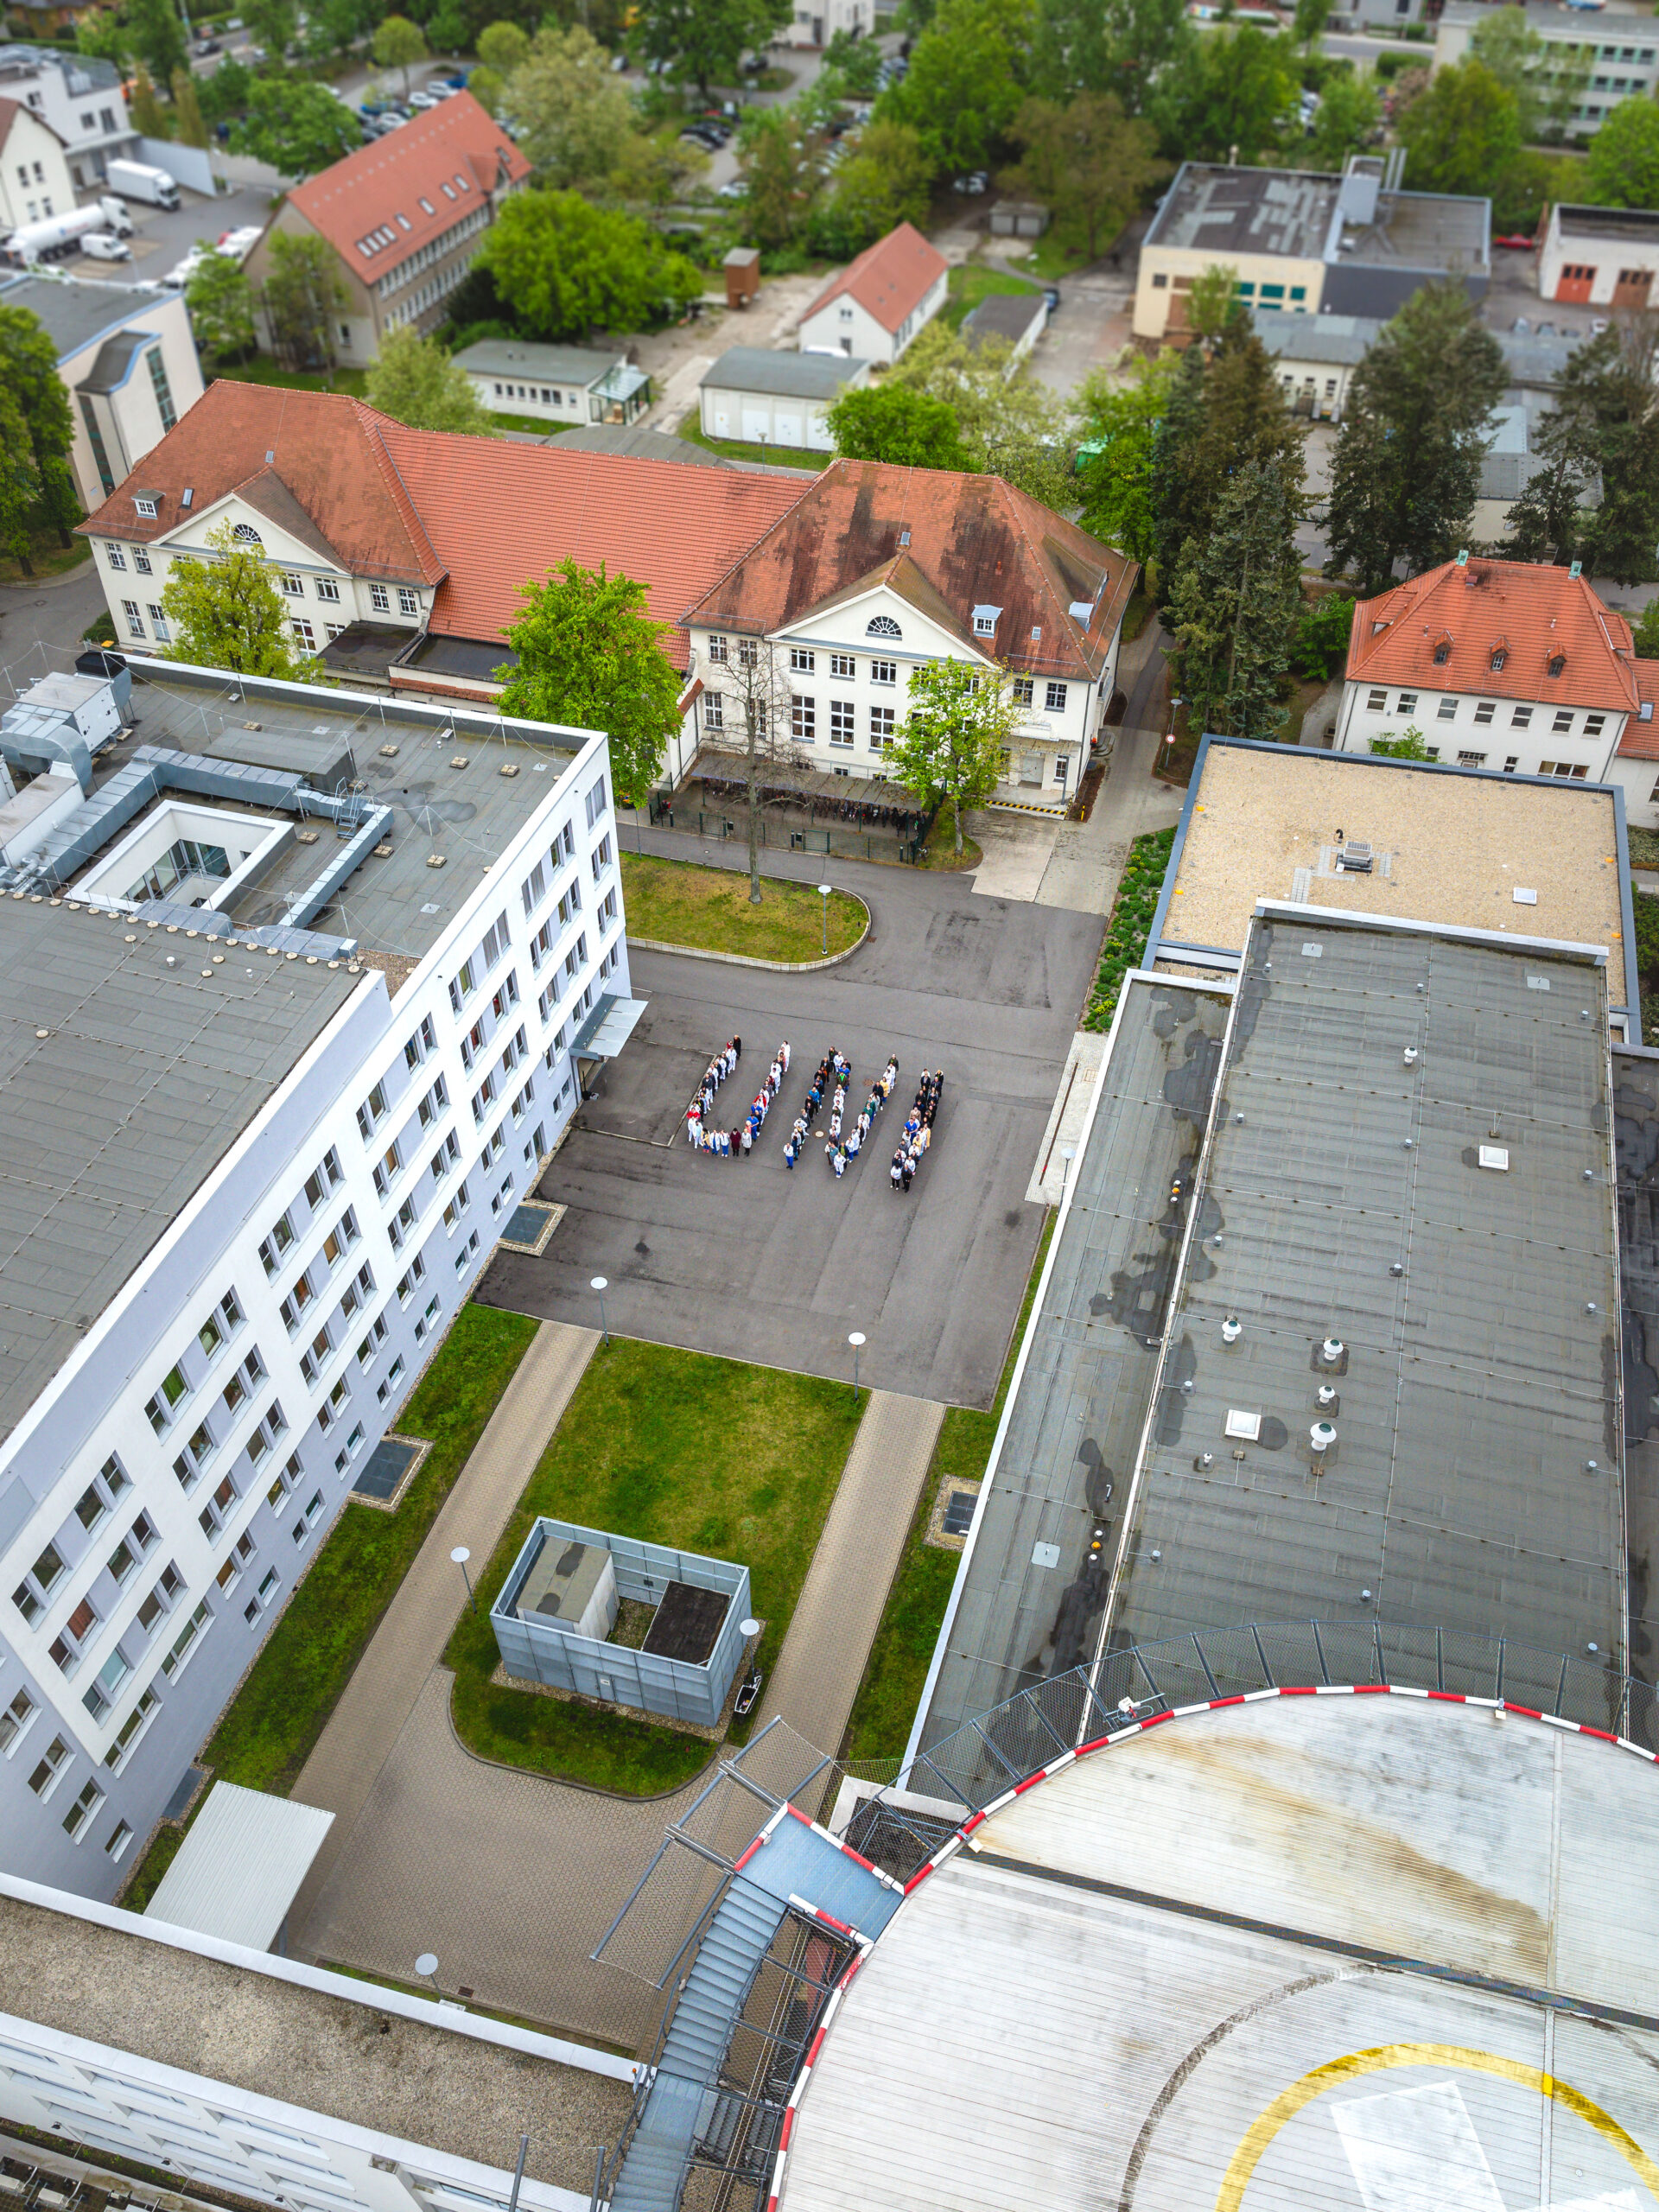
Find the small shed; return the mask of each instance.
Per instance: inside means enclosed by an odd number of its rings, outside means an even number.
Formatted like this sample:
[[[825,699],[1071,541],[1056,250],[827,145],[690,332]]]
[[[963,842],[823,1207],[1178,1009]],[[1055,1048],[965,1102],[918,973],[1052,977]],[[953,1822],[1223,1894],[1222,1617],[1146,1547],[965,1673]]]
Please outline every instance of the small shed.
[[[1034,290],[1013,294],[998,294],[987,296],[963,319],[962,337],[976,352],[987,339],[1006,344],[1013,348],[1008,365],[1009,374],[1027,354],[1046,327],[1049,310],[1044,293]]]
[[[833,353],[784,351],[741,346],[732,348],[710,365],[700,383],[700,422],[705,437],[794,450],[833,452],[835,441],[823,418],[843,389],[868,385],[869,363]]]
[[[262,1952],[276,1947],[284,1951],[287,1916],[335,1818],[333,1813],[219,1780],[210,1789],[188,1833],[146,1908],[146,1917]]]
[[[760,253],[758,248],[736,247],[729,251],[723,258],[728,308],[745,309],[758,295],[760,288]]]
[[[992,232],[997,235],[1036,238],[1043,235],[1049,225],[1050,210],[1038,203],[1018,200],[1000,200],[991,210],[989,220]]]

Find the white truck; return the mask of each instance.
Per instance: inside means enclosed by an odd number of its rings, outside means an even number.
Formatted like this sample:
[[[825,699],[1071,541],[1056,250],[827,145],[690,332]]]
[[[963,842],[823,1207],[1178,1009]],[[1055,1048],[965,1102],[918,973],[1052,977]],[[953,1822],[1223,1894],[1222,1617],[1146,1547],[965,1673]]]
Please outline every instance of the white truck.
[[[111,160],[107,165],[107,181],[113,189],[129,198],[167,210],[175,210],[181,205],[176,181],[163,169],[149,164],[118,158]]]
[[[27,265],[41,260],[58,257],[78,250],[83,238],[92,233],[112,234],[119,239],[131,235],[133,226],[124,202],[113,197],[105,197],[90,206],[20,226],[7,238],[3,250],[9,260]]]

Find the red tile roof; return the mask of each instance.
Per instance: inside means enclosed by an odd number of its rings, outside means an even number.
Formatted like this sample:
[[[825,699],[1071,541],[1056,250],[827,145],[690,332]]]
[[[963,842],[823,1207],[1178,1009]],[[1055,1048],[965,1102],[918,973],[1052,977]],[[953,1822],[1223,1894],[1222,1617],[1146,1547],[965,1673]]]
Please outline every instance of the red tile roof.
[[[849,296],[890,333],[895,333],[948,268],[944,258],[915,227],[906,220],[848,264],[802,317],[803,323],[843,295]]]
[[[798,479],[712,470],[689,471],[677,461],[540,446],[501,440],[416,431],[378,417],[390,451],[447,572],[429,625],[436,633],[470,638],[496,637],[518,611],[521,586],[543,580],[568,555],[590,569],[604,563],[645,583],[652,619],[678,626],[683,610],[802,497]],[[678,665],[685,664],[687,639],[677,626],[663,642]]]
[[[288,200],[364,281],[375,281],[485,203],[486,195],[528,178],[531,167],[506,132],[470,94],[462,91],[294,188]]]
[[[1465,566],[1448,562],[1355,607],[1347,669],[1349,680],[1630,713],[1637,703],[1631,632],[1624,617],[1606,607],[1584,578],[1559,567],[1474,558]],[[1550,677],[1547,664],[1558,655],[1566,658],[1560,676]],[[1493,671],[1492,659],[1500,650],[1505,655],[1502,670]]]
[[[686,613],[686,622],[766,634],[792,625],[859,590],[887,585],[970,647],[1024,672],[1081,679],[1099,674],[1138,575],[1138,565],[997,477],[841,460],[830,464],[783,518]],[[1001,609],[992,639],[975,639],[972,612],[981,605]],[[1087,602],[1086,618],[1070,610]]]
[[[1633,664],[1639,704],[1636,715],[1626,725],[1618,748],[1619,755],[1659,760],[1659,660],[1637,658]],[[1640,719],[1643,708],[1648,715],[1645,721]]]
[[[85,534],[148,543],[166,537],[232,492],[314,551],[364,578],[438,586],[429,626],[440,635],[494,640],[518,611],[521,585],[542,579],[565,557],[624,571],[645,584],[652,616],[670,625],[802,496],[798,478],[710,469],[690,471],[677,462],[410,429],[347,396],[282,390],[220,378],[145,458],[141,471],[79,527]],[[156,518],[137,516],[131,486],[156,493]],[[688,642],[677,626],[663,641],[671,658],[683,668]]]

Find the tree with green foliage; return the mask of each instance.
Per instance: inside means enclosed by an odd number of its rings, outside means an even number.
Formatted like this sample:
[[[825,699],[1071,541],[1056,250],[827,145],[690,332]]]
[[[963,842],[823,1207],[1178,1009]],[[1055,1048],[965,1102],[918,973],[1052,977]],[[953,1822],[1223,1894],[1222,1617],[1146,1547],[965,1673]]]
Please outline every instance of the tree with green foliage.
[[[1491,198],[1494,228],[1511,229],[1535,219],[1550,179],[1550,164],[1524,148],[1521,103],[1515,92],[1477,58],[1436,70],[1423,92],[1402,111],[1396,104],[1395,134],[1407,150],[1405,183],[1410,190]]]
[[[1305,510],[1303,448],[1305,428],[1285,405],[1274,365],[1246,320],[1231,318],[1212,344],[1189,347],[1173,385],[1154,443],[1153,471],[1154,578],[1160,601],[1166,601],[1192,542],[1201,544],[1211,533],[1225,486],[1240,470],[1252,461],[1275,466],[1300,517]]]
[[[69,459],[74,433],[69,397],[57,371],[57,348],[35,315],[25,308],[0,304],[0,383],[19,410],[28,446],[26,474],[33,479],[33,516],[55,531],[61,545],[68,546],[70,526],[80,519],[82,511]]]
[[[299,0],[244,0],[240,12],[245,24],[274,69],[281,69],[290,47],[299,35]]]
[[[188,69],[181,68],[175,72],[171,86],[175,135],[178,143],[205,149],[210,142],[194,78]]]
[[[410,90],[410,70],[414,65],[429,59],[429,49],[425,35],[421,27],[406,17],[396,14],[385,16],[374,31],[372,50],[376,65],[384,69],[397,69],[401,72],[405,98]]]
[[[124,75],[136,51],[133,35],[124,16],[119,16],[112,10],[97,8],[82,14],[74,29],[74,49],[82,55],[110,61]]]
[[[1300,558],[1294,534],[1300,510],[1300,470],[1274,460],[1246,461],[1226,480],[1208,533],[1187,541],[1169,602],[1179,678],[1192,721],[1205,731],[1248,739],[1271,739],[1281,729],[1293,641],[1300,614]]]
[[[34,531],[34,519],[40,499],[41,485],[22,412],[14,395],[4,382],[0,382],[0,553],[16,558],[26,577],[36,574],[30,556]]]
[[[919,664],[909,676],[909,712],[884,760],[885,773],[930,806],[949,802],[953,811],[955,854],[963,853],[962,811],[985,804],[1003,776],[1002,759],[1024,715],[1006,671],[947,658]]]
[[[474,67],[469,73],[467,90],[489,116],[499,118],[505,112],[506,80],[493,68],[480,64]]]
[[[420,336],[410,325],[388,330],[381,339],[378,357],[366,373],[365,395],[369,405],[410,427],[428,430],[494,435],[494,425],[471,379],[434,340]]]
[[[1082,247],[1091,262],[1121,230],[1155,184],[1169,175],[1171,165],[1158,156],[1155,130],[1148,122],[1127,117],[1118,99],[1111,93],[1083,92],[1065,103],[1033,96],[1026,99],[1008,127],[1008,137],[1023,150],[1020,162],[998,177],[1001,189],[1035,200],[1050,208],[1055,235],[1063,245]]]
[[[1292,663],[1297,675],[1306,681],[1328,681],[1340,667],[1348,652],[1355,601],[1349,595],[1335,591],[1322,597],[1300,614],[1294,631],[1292,646]]]
[[[204,354],[223,359],[245,358],[254,350],[257,336],[253,289],[243,267],[232,255],[218,251],[207,240],[196,241],[201,255],[186,284],[184,296],[198,349]]]
[[[1530,27],[1522,6],[1509,3],[1484,10],[1471,37],[1471,54],[1516,100],[1522,139],[1528,143],[1544,134],[1559,138],[1573,119],[1589,82],[1590,70],[1581,62],[1569,63],[1566,51]]]
[[[1299,159],[1316,172],[1340,172],[1350,155],[1374,143],[1382,124],[1382,106],[1374,73],[1368,72],[1334,73],[1325,80],[1311,132],[1307,135]]]
[[[831,190],[817,202],[810,225],[812,249],[840,262],[850,259],[906,220],[921,228],[928,218],[931,171],[917,132],[908,125],[888,119],[870,121],[861,132],[854,152],[834,170]]]
[[[960,469],[967,466],[955,413],[949,403],[906,385],[888,380],[860,389],[843,389],[824,417],[840,457],[926,468]]]
[[[747,192],[747,222],[757,244],[773,250],[789,245],[805,226],[825,176],[824,143],[817,131],[804,125],[791,105],[748,109],[742,121],[737,139],[739,171]]]
[[[741,81],[741,63],[747,54],[761,51],[791,19],[790,0],[639,0],[635,35],[643,59],[660,63],[673,83],[694,83],[706,102],[716,86],[734,86]]]
[[[616,798],[624,804],[642,805],[664,758],[668,739],[679,722],[677,703],[683,681],[661,647],[671,626],[649,617],[645,587],[624,574],[588,569],[569,556],[543,583],[527,583],[519,590],[522,607],[507,626],[506,640],[517,660],[494,671],[505,688],[498,706],[504,715],[607,732]]]
[[[1296,110],[1299,89],[1287,42],[1249,23],[1238,30],[1221,30],[1202,35],[1180,73],[1160,78],[1152,99],[1152,115],[1160,130],[1163,150],[1170,158],[1254,165],[1277,156],[1287,123]]]
[[[1659,595],[1648,603],[1637,624],[1633,627],[1634,647],[1637,657],[1652,660],[1659,660]]]
[[[1028,91],[1031,48],[1036,22],[1034,0],[941,0],[937,12],[912,48],[907,76],[882,92],[876,107],[877,117],[906,124],[915,130],[933,174],[984,168],[995,158]]]
[[[261,302],[277,359],[293,368],[332,372],[337,359],[334,340],[337,318],[350,304],[333,245],[319,236],[273,231],[269,240],[269,267]]]
[[[174,0],[128,0],[124,11],[130,49],[142,61],[152,85],[169,85],[175,70],[188,66],[188,49],[184,29]]]
[[[251,96],[252,72],[235,56],[225,55],[213,73],[198,82],[198,98],[205,120],[212,125],[230,122],[245,111]]]
[[[546,340],[588,339],[595,328],[623,333],[643,329],[679,315],[703,290],[703,276],[687,258],[668,248],[649,224],[619,210],[597,208],[575,193],[534,190],[516,193],[505,200],[483,240],[477,260],[524,328]]]
[[[284,176],[300,180],[331,165],[363,142],[360,123],[353,110],[323,86],[298,76],[256,77],[250,81],[247,113],[230,125],[230,150],[265,162]]]
[[[634,134],[634,112],[628,93],[611,67],[611,56],[580,24],[565,29],[550,22],[536,34],[526,56],[511,73],[505,97],[524,152],[540,183],[552,189],[597,188],[620,166],[628,140]]]
[[[1086,377],[1078,394],[1082,524],[1091,535],[1116,548],[1145,568],[1155,556],[1154,460],[1159,431],[1182,357],[1167,351],[1153,359],[1131,352],[1125,355],[1121,375],[1095,369]]]
[[[168,136],[168,124],[154,84],[145,64],[142,60],[136,65],[131,92],[127,101],[131,123],[143,137],[164,140]]]
[[[1386,325],[1354,374],[1332,464],[1325,574],[1355,576],[1363,596],[1388,588],[1400,559],[1412,575],[1451,557],[1467,541],[1491,416],[1509,379],[1503,355],[1459,283],[1425,285]]]
[[[1592,338],[1570,357],[1558,394],[1559,412],[1573,428],[1565,432],[1600,478],[1600,504],[1583,515],[1581,551],[1588,568],[1625,586],[1650,579],[1656,575],[1656,550],[1659,545],[1659,396],[1655,387],[1651,318],[1629,318]]]
[[[510,21],[494,21],[479,33],[475,46],[479,61],[506,79],[528,58],[531,48],[531,36],[519,24]]]
[[[1586,199],[1599,205],[1649,209],[1659,207],[1659,102],[1643,94],[1623,99],[1613,106],[1592,138],[1583,166]]]
[[[1292,29],[1294,40],[1305,52],[1311,54],[1319,44],[1332,11],[1333,0],[1295,0]]]
[[[1374,755],[1427,763],[1433,758],[1420,730],[1415,725],[1408,727],[1402,735],[1396,737],[1391,733],[1384,733],[1370,740],[1368,751]]]
[[[1075,495],[1067,443],[1068,416],[1064,402],[1014,362],[1010,343],[989,337],[972,345],[939,318],[926,325],[887,375],[887,385],[915,390],[949,406],[956,417],[963,458],[960,465],[975,473],[997,474],[1052,508],[1068,505]]]
[[[823,52],[823,73],[832,75],[837,90],[845,96],[872,99],[880,88],[879,74],[882,60],[881,49],[873,36],[856,36],[845,30],[836,31]]]
[[[618,162],[608,181],[607,190],[625,206],[664,210],[685,200],[705,179],[712,163],[704,148],[678,135],[671,121],[652,132],[633,130],[623,143]]]
[[[1168,76],[1184,73],[1198,41],[1182,0],[1040,0],[1030,81],[1048,90],[1110,92],[1130,116],[1147,113],[1155,86]]]
[[[1214,343],[1230,322],[1245,318],[1237,296],[1237,270],[1233,264],[1211,264],[1194,278],[1185,297],[1185,327],[1209,344]]]
[[[207,535],[213,556],[175,556],[162,592],[162,602],[175,639],[162,657],[200,666],[223,669],[242,675],[304,680],[308,671],[296,649],[286,607],[277,582],[278,571],[259,547],[236,539],[228,518]]]

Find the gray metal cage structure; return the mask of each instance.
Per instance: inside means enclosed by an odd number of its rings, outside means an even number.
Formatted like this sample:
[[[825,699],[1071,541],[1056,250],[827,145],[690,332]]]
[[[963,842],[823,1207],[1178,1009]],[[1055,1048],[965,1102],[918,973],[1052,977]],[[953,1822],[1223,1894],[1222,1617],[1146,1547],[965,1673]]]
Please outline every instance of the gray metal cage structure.
[[[747,1567],[559,1521],[538,1517],[491,1609],[490,1619],[504,1668],[509,1675],[702,1726],[716,1727],[745,1651],[742,1624],[750,1611],[750,1580]],[[518,1596],[548,1541],[554,1540],[601,1548],[613,1556],[619,1597],[658,1606],[671,1582],[721,1593],[727,1602],[710,1656],[699,1664],[582,1635],[554,1619],[518,1611]]]

